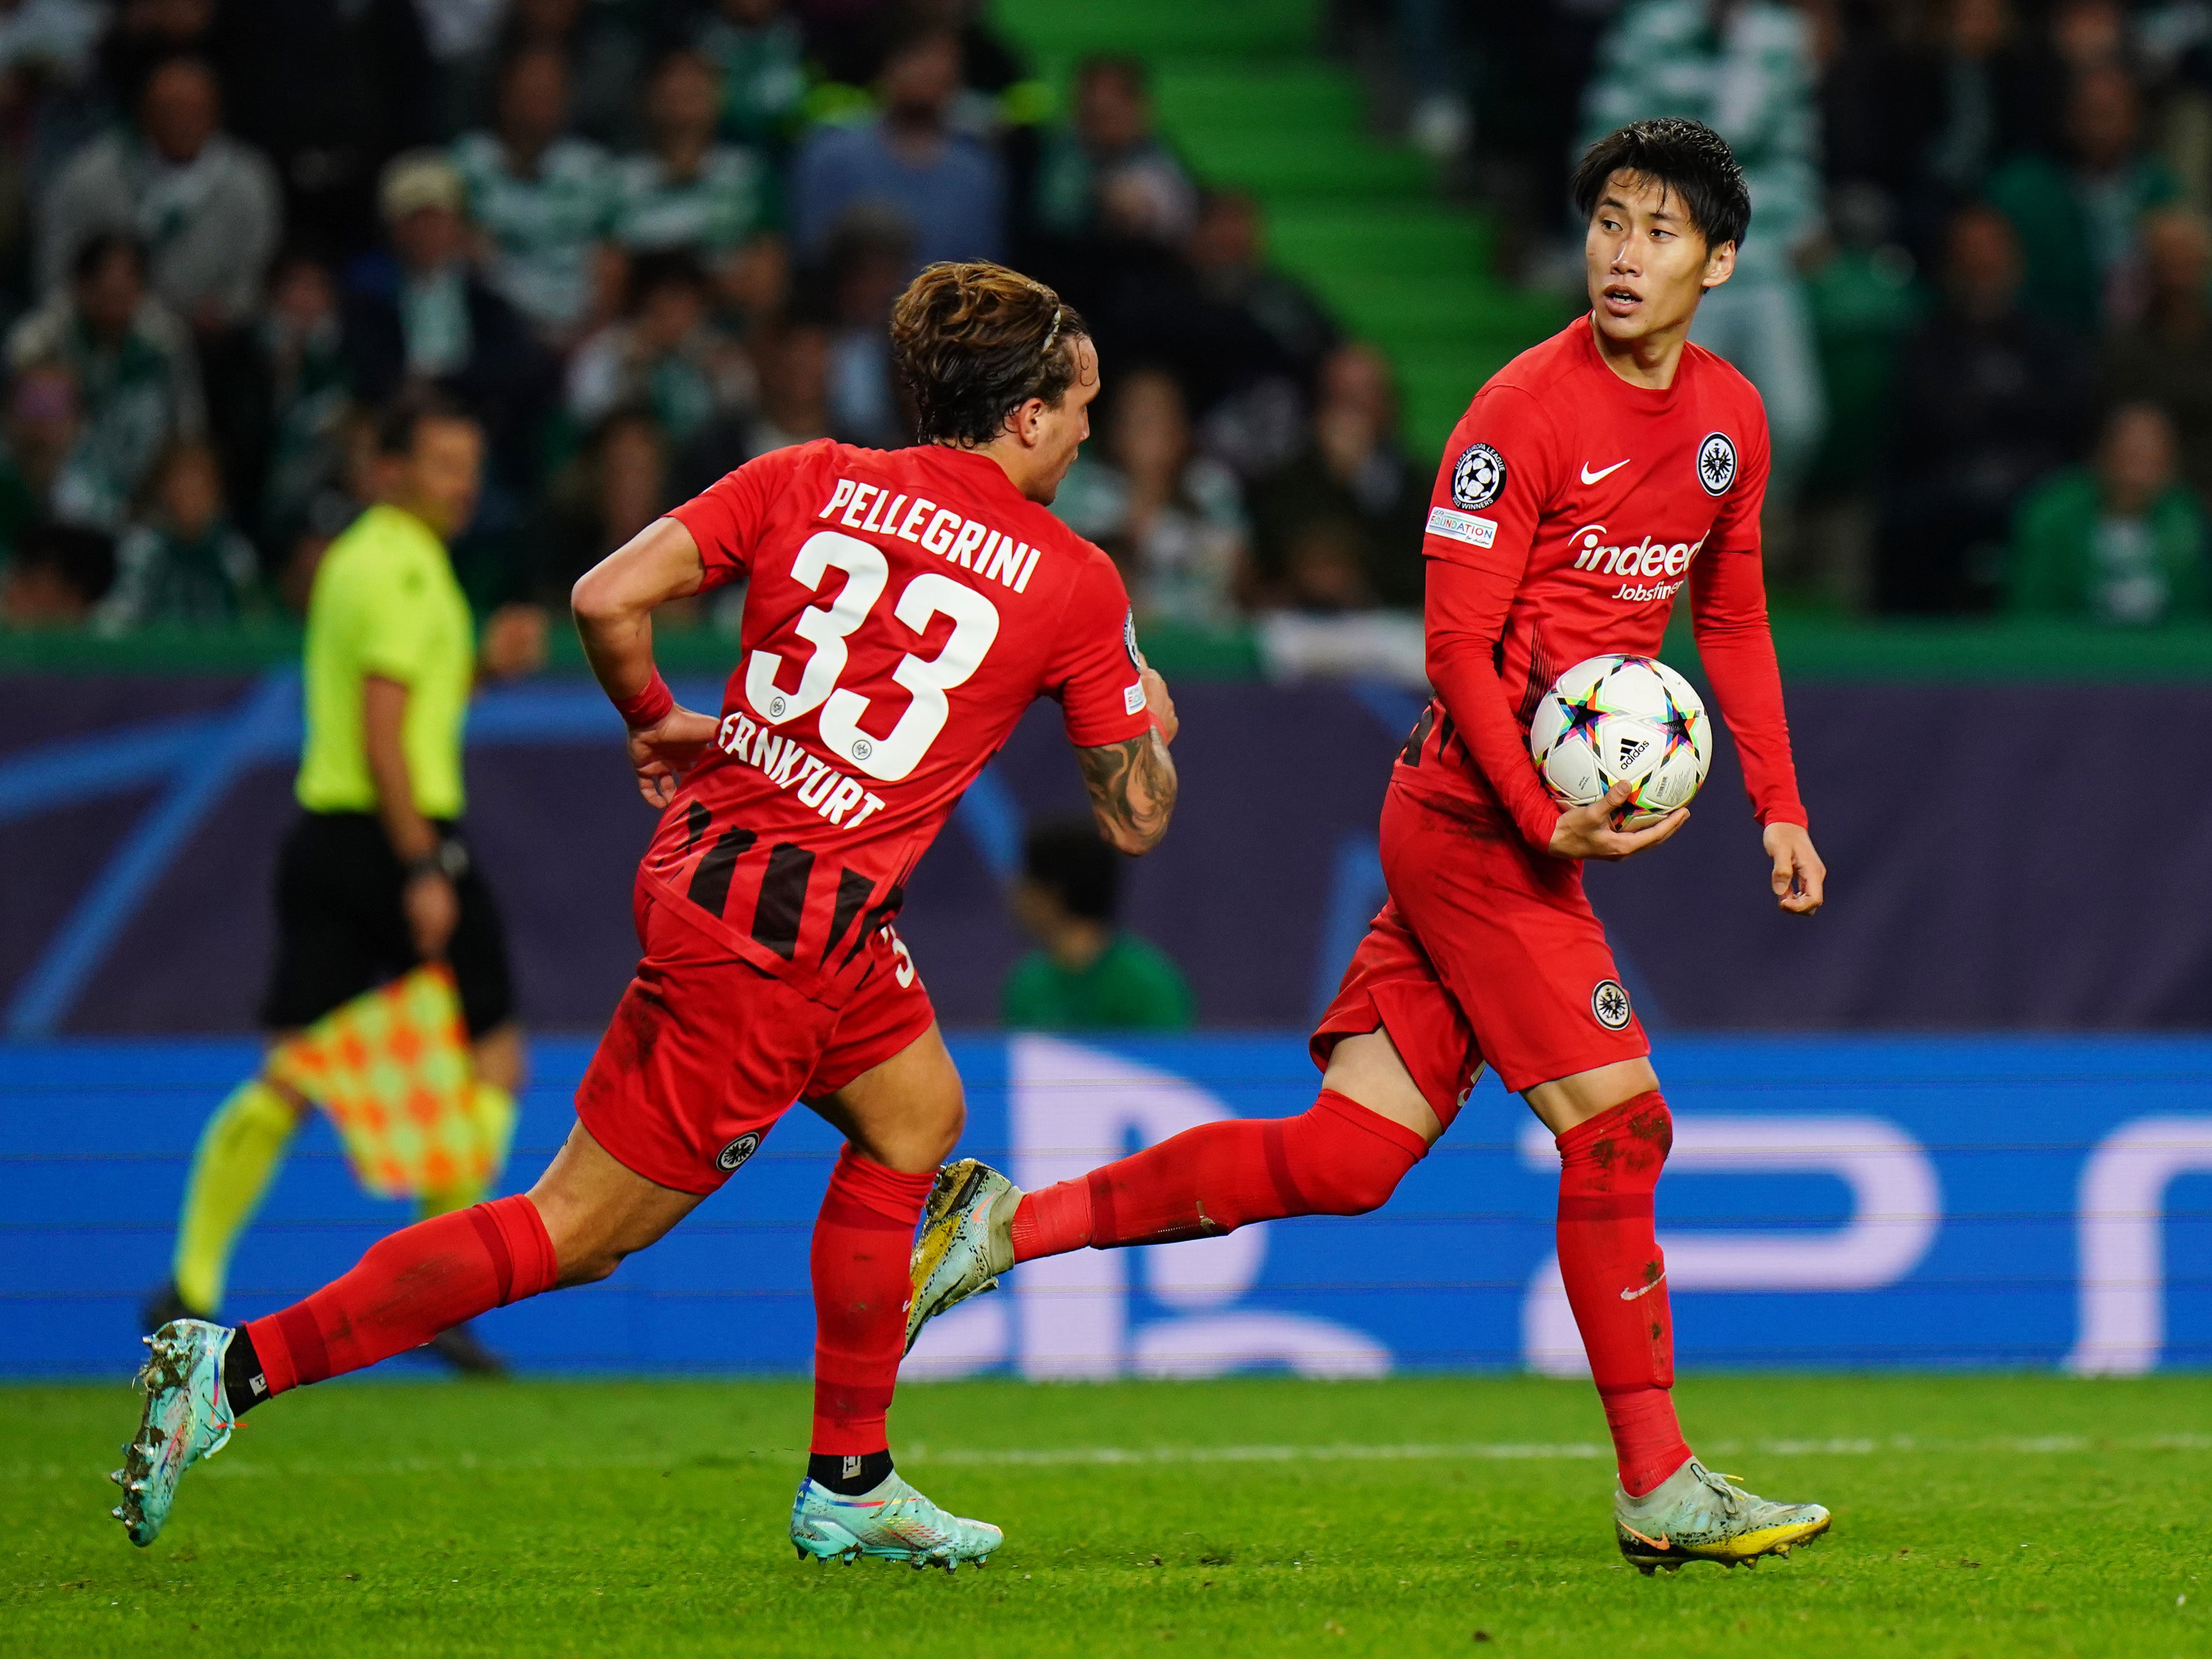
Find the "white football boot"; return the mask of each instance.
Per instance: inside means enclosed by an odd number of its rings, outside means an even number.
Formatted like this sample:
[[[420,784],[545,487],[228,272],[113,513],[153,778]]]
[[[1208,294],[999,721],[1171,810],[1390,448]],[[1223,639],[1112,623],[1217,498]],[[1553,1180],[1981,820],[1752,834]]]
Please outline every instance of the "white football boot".
[[[1828,1530],[1830,1513],[1819,1504],[1789,1505],[1771,1502],[1745,1492],[1729,1477],[1711,1473],[1693,1457],[1648,1495],[1634,1499],[1617,1487],[1613,1505],[1617,1539],[1622,1554],[1648,1576],[1662,1566],[1672,1571],[1690,1560],[1713,1560],[1729,1566],[1750,1565],[1762,1554],[1788,1555],[1792,1547]]]
[[[910,1259],[911,1298],[908,1311],[905,1352],[909,1352],[927,1322],[963,1301],[997,1288],[998,1276],[1015,1265],[1009,1229],[1024,1193],[1003,1176],[976,1159],[961,1159],[940,1170],[925,1207],[921,1236]]]
[[[138,1431],[123,1449],[125,1464],[109,1477],[124,1492],[123,1502],[112,1510],[136,1546],[150,1546],[165,1525],[181,1474],[192,1464],[222,1449],[236,1425],[223,1386],[223,1362],[235,1330],[198,1319],[179,1319],[163,1325],[154,1335],[142,1339],[152,1352],[133,1382],[147,1396]]]
[[[995,1526],[951,1515],[893,1473],[865,1495],[843,1496],[809,1479],[802,1479],[794,1500],[789,1534],[800,1559],[842,1558],[848,1565],[866,1556],[908,1562],[916,1569],[935,1565],[951,1572],[961,1561],[983,1565],[1003,1542],[1003,1533]]]

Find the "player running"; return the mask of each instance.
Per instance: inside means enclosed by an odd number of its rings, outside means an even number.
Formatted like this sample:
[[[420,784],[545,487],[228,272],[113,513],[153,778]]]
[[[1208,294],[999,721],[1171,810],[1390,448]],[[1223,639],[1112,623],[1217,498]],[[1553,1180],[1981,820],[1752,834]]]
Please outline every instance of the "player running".
[[[1554,1133],[1563,1164],[1556,1233],[1559,1267],[1618,1452],[1615,1528],[1621,1552],[1646,1571],[1698,1559],[1745,1562],[1825,1531],[1826,1510],[1757,1498],[1693,1458],[1676,1425],[1669,1304],[1653,1222],[1653,1192],[1671,1141],[1671,1118],[1601,928],[1584,895],[1579,861],[1629,858],[1674,834],[1683,811],[1632,834],[1613,827],[1629,788],[1563,814],[1544,789],[1525,745],[1528,720],[1560,671],[1597,653],[1656,653],[1675,595],[1687,583],[1702,659],[1736,741],[1783,910],[1808,915],[1821,905],[1824,875],[1796,790],[1763,591],[1759,527],[1769,446],[1759,395],[1738,372],[1686,339],[1702,293],[1728,279],[1750,217],[1744,177],[1723,141],[1701,124],[1664,118],[1635,124],[1594,145],[1575,177],[1592,313],[1511,362],[1481,389],[1454,433],[1427,522],[1426,665],[1437,691],[1395,764],[1380,827],[1389,901],[1374,921],[1310,1042],[1323,1087],[1303,1116],[1203,1125],[1075,1180],[1024,1194],[981,1164],[963,1159],[941,1176],[915,1259],[909,1341],[929,1317],[983,1290],[1017,1262],[1067,1251],[1191,1239],[1279,1217],[1373,1211],[1449,1126],[1486,1063]]]
[[[1098,363],[1082,319],[1049,289],[996,264],[933,265],[901,297],[890,331],[924,442],[890,454],[819,441],[761,456],[646,530],[577,583],[574,611],[592,669],[624,716],[641,791],[663,814],[637,875],[633,903],[644,955],[577,1093],[578,1126],[532,1191],[421,1223],[374,1246],[350,1273],[289,1309],[233,1328],[185,1319],[152,1337],[143,1425],[115,1478],[126,1494],[114,1512],[141,1546],[159,1534],[185,1468],[222,1448],[244,1411],[289,1389],[369,1365],[497,1305],[610,1275],[624,1256],[653,1243],[745,1162],[796,1098],[846,1134],[811,1241],[817,1328],[812,1450],[789,1528],[801,1558],[880,1556],[950,1568],[995,1550],[999,1529],[947,1514],[894,1474],[884,1424],[903,1347],[908,1258],[925,1199],[964,1121],[963,1091],[909,953],[892,927],[912,871],[967,787],[1040,694],[1060,701],[1103,833],[1125,853],[1144,853],[1164,835],[1178,786],[1168,749],[1177,723],[1164,684],[1139,660],[1127,594],[1111,562],[1045,511],[1087,432]],[[741,650],[719,719],[678,707],[653,665],[652,612],[661,604],[744,580]]]

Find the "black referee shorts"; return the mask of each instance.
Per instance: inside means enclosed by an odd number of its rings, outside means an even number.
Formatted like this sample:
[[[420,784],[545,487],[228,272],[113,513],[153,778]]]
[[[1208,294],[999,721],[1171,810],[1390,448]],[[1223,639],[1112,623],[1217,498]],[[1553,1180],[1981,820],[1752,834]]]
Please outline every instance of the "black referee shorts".
[[[351,999],[419,964],[401,904],[405,874],[376,816],[363,813],[303,813],[280,850],[276,887],[278,942],[273,969],[260,1013],[264,1028],[278,1031],[304,1027]],[[503,927],[489,887],[472,861],[456,885],[459,916],[447,950],[470,1036],[479,1037],[512,1018],[514,1000]]]

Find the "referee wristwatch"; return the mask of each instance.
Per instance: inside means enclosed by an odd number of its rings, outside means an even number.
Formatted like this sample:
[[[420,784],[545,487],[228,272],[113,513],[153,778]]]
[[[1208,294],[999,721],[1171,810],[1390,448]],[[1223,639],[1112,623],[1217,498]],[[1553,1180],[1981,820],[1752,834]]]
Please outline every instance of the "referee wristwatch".
[[[405,878],[410,881],[427,874],[440,874],[451,882],[459,882],[467,872],[471,861],[465,847],[457,839],[447,838],[438,842],[432,850],[407,863],[404,868]]]

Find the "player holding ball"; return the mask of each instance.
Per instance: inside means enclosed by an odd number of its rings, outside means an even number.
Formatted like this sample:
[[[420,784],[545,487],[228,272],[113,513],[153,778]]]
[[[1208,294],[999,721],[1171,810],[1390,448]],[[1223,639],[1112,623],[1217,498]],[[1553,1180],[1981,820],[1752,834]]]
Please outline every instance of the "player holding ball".
[[[1686,339],[1704,292],[1729,279],[1751,216],[1745,177],[1722,139],[1699,123],[1668,117],[1626,126],[1593,146],[1577,173],[1591,313],[1513,361],[1480,391],[1451,438],[1426,525],[1426,663],[1437,694],[1398,757],[1382,811],[1380,845],[1389,893],[1310,1042],[1323,1087],[1302,1116],[1206,1124],[1075,1180],[1024,1194],[980,1163],[958,1162],[941,1176],[915,1256],[909,1334],[1019,1261],[1066,1251],[1194,1239],[1273,1218],[1373,1211],[1449,1125],[1486,1064],[1553,1131],[1561,1158],[1558,1261],[1617,1449],[1616,1535],[1624,1555],[1647,1571],[1704,1558],[1733,1564],[1789,1548],[1828,1528],[1825,1508],[1768,1503],[1705,1468],[1682,1438],[1674,1407],[1671,1322],[1652,1200],[1672,1131],[1648,1047],[1582,883],[1581,861],[1631,858],[1672,836],[1687,816],[1680,806],[1640,828],[1642,773],[1563,811],[1533,766],[1525,733],[1564,669],[1601,655],[1656,653],[1676,595],[1687,586],[1701,657],[1735,740],[1783,910],[1808,915],[1822,904],[1824,875],[1797,793],[1763,591],[1759,521],[1768,469],[1767,424],[1758,393],[1734,368]]]

